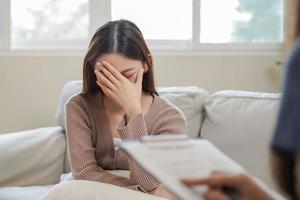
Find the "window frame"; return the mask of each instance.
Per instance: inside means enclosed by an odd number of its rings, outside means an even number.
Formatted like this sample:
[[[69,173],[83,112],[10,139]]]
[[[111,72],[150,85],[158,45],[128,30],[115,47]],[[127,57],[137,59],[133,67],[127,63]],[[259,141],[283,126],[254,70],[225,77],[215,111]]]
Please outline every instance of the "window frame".
[[[87,40],[62,40],[55,43],[45,40],[38,42],[37,40],[31,41],[19,41],[19,45],[14,47],[12,46],[11,37],[11,4],[10,0],[0,0],[0,9],[1,19],[0,24],[3,24],[3,28],[0,29],[0,55],[8,54],[27,55],[34,54],[43,55],[56,54],[60,53],[65,54],[83,55],[88,45],[90,39],[98,27],[111,19],[111,0],[89,0],[89,35]],[[283,48],[283,42],[279,43],[221,43],[213,44],[200,42],[200,10],[201,0],[192,0],[192,40],[145,40],[154,54],[162,55],[167,54],[195,54],[199,55],[206,54],[277,54],[282,52]],[[283,25],[285,15],[283,13],[282,23]],[[102,12],[99,12],[99,8],[102,8]],[[282,34],[284,35],[284,29]]]
[[[8,51],[9,50],[11,45],[10,42],[11,41],[10,38],[10,0],[0,0],[0,38],[0,50],[4,50]]]

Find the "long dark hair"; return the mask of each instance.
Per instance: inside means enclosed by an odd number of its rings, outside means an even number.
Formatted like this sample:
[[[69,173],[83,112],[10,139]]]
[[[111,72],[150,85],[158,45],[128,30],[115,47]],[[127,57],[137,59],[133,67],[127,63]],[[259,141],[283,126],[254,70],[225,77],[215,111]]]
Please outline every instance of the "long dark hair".
[[[300,191],[297,191],[297,184],[300,184],[300,183],[297,183],[297,180],[296,173],[300,173],[300,172],[296,172],[296,152],[287,151],[282,149],[276,148],[273,147],[271,153],[271,165],[273,174],[276,182],[280,189],[290,197],[290,199],[295,200],[299,200],[299,193]],[[299,0],[295,3],[297,3],[296,17],[295,21],[294,34],[294,40],[298,39],[300,36],[300,4]]]
[[[141,32],[139,28],[133,23],[127,20],[117,20],[108,22],[102,26],[98,29],[96,31],[91,40],[89,45],[88,50],[84,59],[83,68],[83,83],[82,94],[93,93],[101,90],[101,88],[97,85],[96,81],[96,77],[94,73],[94,66],[98,57],[105,54],[110,53],[117,53],[122,55],[128,58],[140,61],[148,66],[147,72],[143,74],[142,90],[145,92],[158,95],[155,87],[153,71],[153,62],[151,54],[148,48]]]

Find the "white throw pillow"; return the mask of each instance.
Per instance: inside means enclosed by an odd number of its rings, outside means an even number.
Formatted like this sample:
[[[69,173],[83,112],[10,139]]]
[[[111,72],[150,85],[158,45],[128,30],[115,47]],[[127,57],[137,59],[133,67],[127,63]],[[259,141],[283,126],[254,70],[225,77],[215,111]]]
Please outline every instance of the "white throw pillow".
[[[206,91],[195,86],[189,86],[187,87],[158,87],[157,90],[161,97],[167,100],[173,104],[183,112],[186,118],[188,124],[188,128],[186,134],[194,138],[199,137],[201,124],[202,124],[203,116],[202,110],[203,110],[205,100],[209,97],[209,93]]]
[[[45,196],[40,199],[45,200],[64,200],[68,199],[73,200],[115,200],[119,199],[126,200],[164,200],[158,197],[140,192],[125,188],[116,186],[114,185],[97,182],[82,180],[72,180],[70,181],[65,181],[61,183],[54,186]]]
[[[81,80],[77,80],[75,81],[70,81],[66,83],[63,87],[61,91],[60,96],[59,102],[56,114],[55,116],[58,124],[65,130],[65,104],[68,100],[68,99],[77,94],[81,92],[82,86],[82,82]]]

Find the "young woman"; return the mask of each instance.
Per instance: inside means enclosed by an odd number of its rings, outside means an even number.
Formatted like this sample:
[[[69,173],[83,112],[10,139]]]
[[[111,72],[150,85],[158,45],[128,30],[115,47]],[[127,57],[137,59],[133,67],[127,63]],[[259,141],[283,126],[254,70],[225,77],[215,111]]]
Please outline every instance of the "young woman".
[[[282,190],[291,200],[300,200],[300,3],[298,2],[295,38],[298,38],[295,43],[294,47],[287,62],[286,69],[287,69],[286,78],[277,126],[272,143],[272,165],[275,179]],[[182,182],[189,186],[202,185],[208,185],[210,189],[204,194],[205,199],[210,200],[228,200],[231,198],[220,191],[219,188],[222,186],[228,186],[234,188],[238,193],[241,200],[274,200],[274,197],[271,196],[258,185],[256,183],[252,178],[244,174],[234,175],[229,175],[225,173],[216,173],[206,179],[184,180]]]
[[[83,65],[83,88],[81,93],[71,98],[66,105],[66,114],[67,140],[70,153],[71,170],[74,178],[101,182],[134,189],[149,193],[166,198],[173,199],[172,195],[166,190],[153,178],[115,146],[114,138],[125,139],[139,139],[145,135],[174,134],[182,133],[186,130],[187,124],[184,115],[173,105],[158,96],[154,83],[152,57],[141,32],[135,24],[126,20],[110,21],[98,29],[92,38]],[[130,179],[114,175],[105,170],[130,169]]]

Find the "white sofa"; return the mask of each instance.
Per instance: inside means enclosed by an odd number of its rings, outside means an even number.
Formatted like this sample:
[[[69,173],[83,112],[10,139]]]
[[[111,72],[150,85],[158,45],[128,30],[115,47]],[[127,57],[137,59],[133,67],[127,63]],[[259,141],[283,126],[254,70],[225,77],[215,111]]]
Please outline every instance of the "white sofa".
[[[187,132],[192,138],[202,137],[210,140],[229,156],[239,163],[252,174],[263,181],[272,188],[273,184],[272,180],[268,171],[268,148],[274,125],[276,119],[280,95],[278,94],[246,92],[242,91],[221,91],[211,95],[206,91],[197,87],[163,87],[158,89],[160,95],[170,101],[183,111],[188,121],[189,126]],[[42,128],[13,133],[6,133],[0,134],[0,200],[32,200],[39,199],[46,194],[50,189],[50,193],[60,189],[56,186],[63,178],[62,174],[70,173],[70,168],[67,155],[66,147],[64,109],[64,104],[71,96],[80,92],[82,85],[82,81],[70,81],[63,87],[56,116],[59,126]],[[141,193],[121,188],[93,183],[90,188],[97,188],[99,199],[158,199],[158,198],[147,196]],[[78,187],[83,189],[82,182],[78,181],[76,187],[70,190],[76,193]],[[128,171],[115,171],[114,173],[128,176]],[[67,184],[66,188],[70,187],[68,181],[64,181],[60,184]],[[97,199],[94,195],[86,199]],[[120,193],[122,193],[122,198],[116,198]],[[54,195],[54,199],[59,199],[59,197]],[[79,191],[78,195],[84,194]]]

